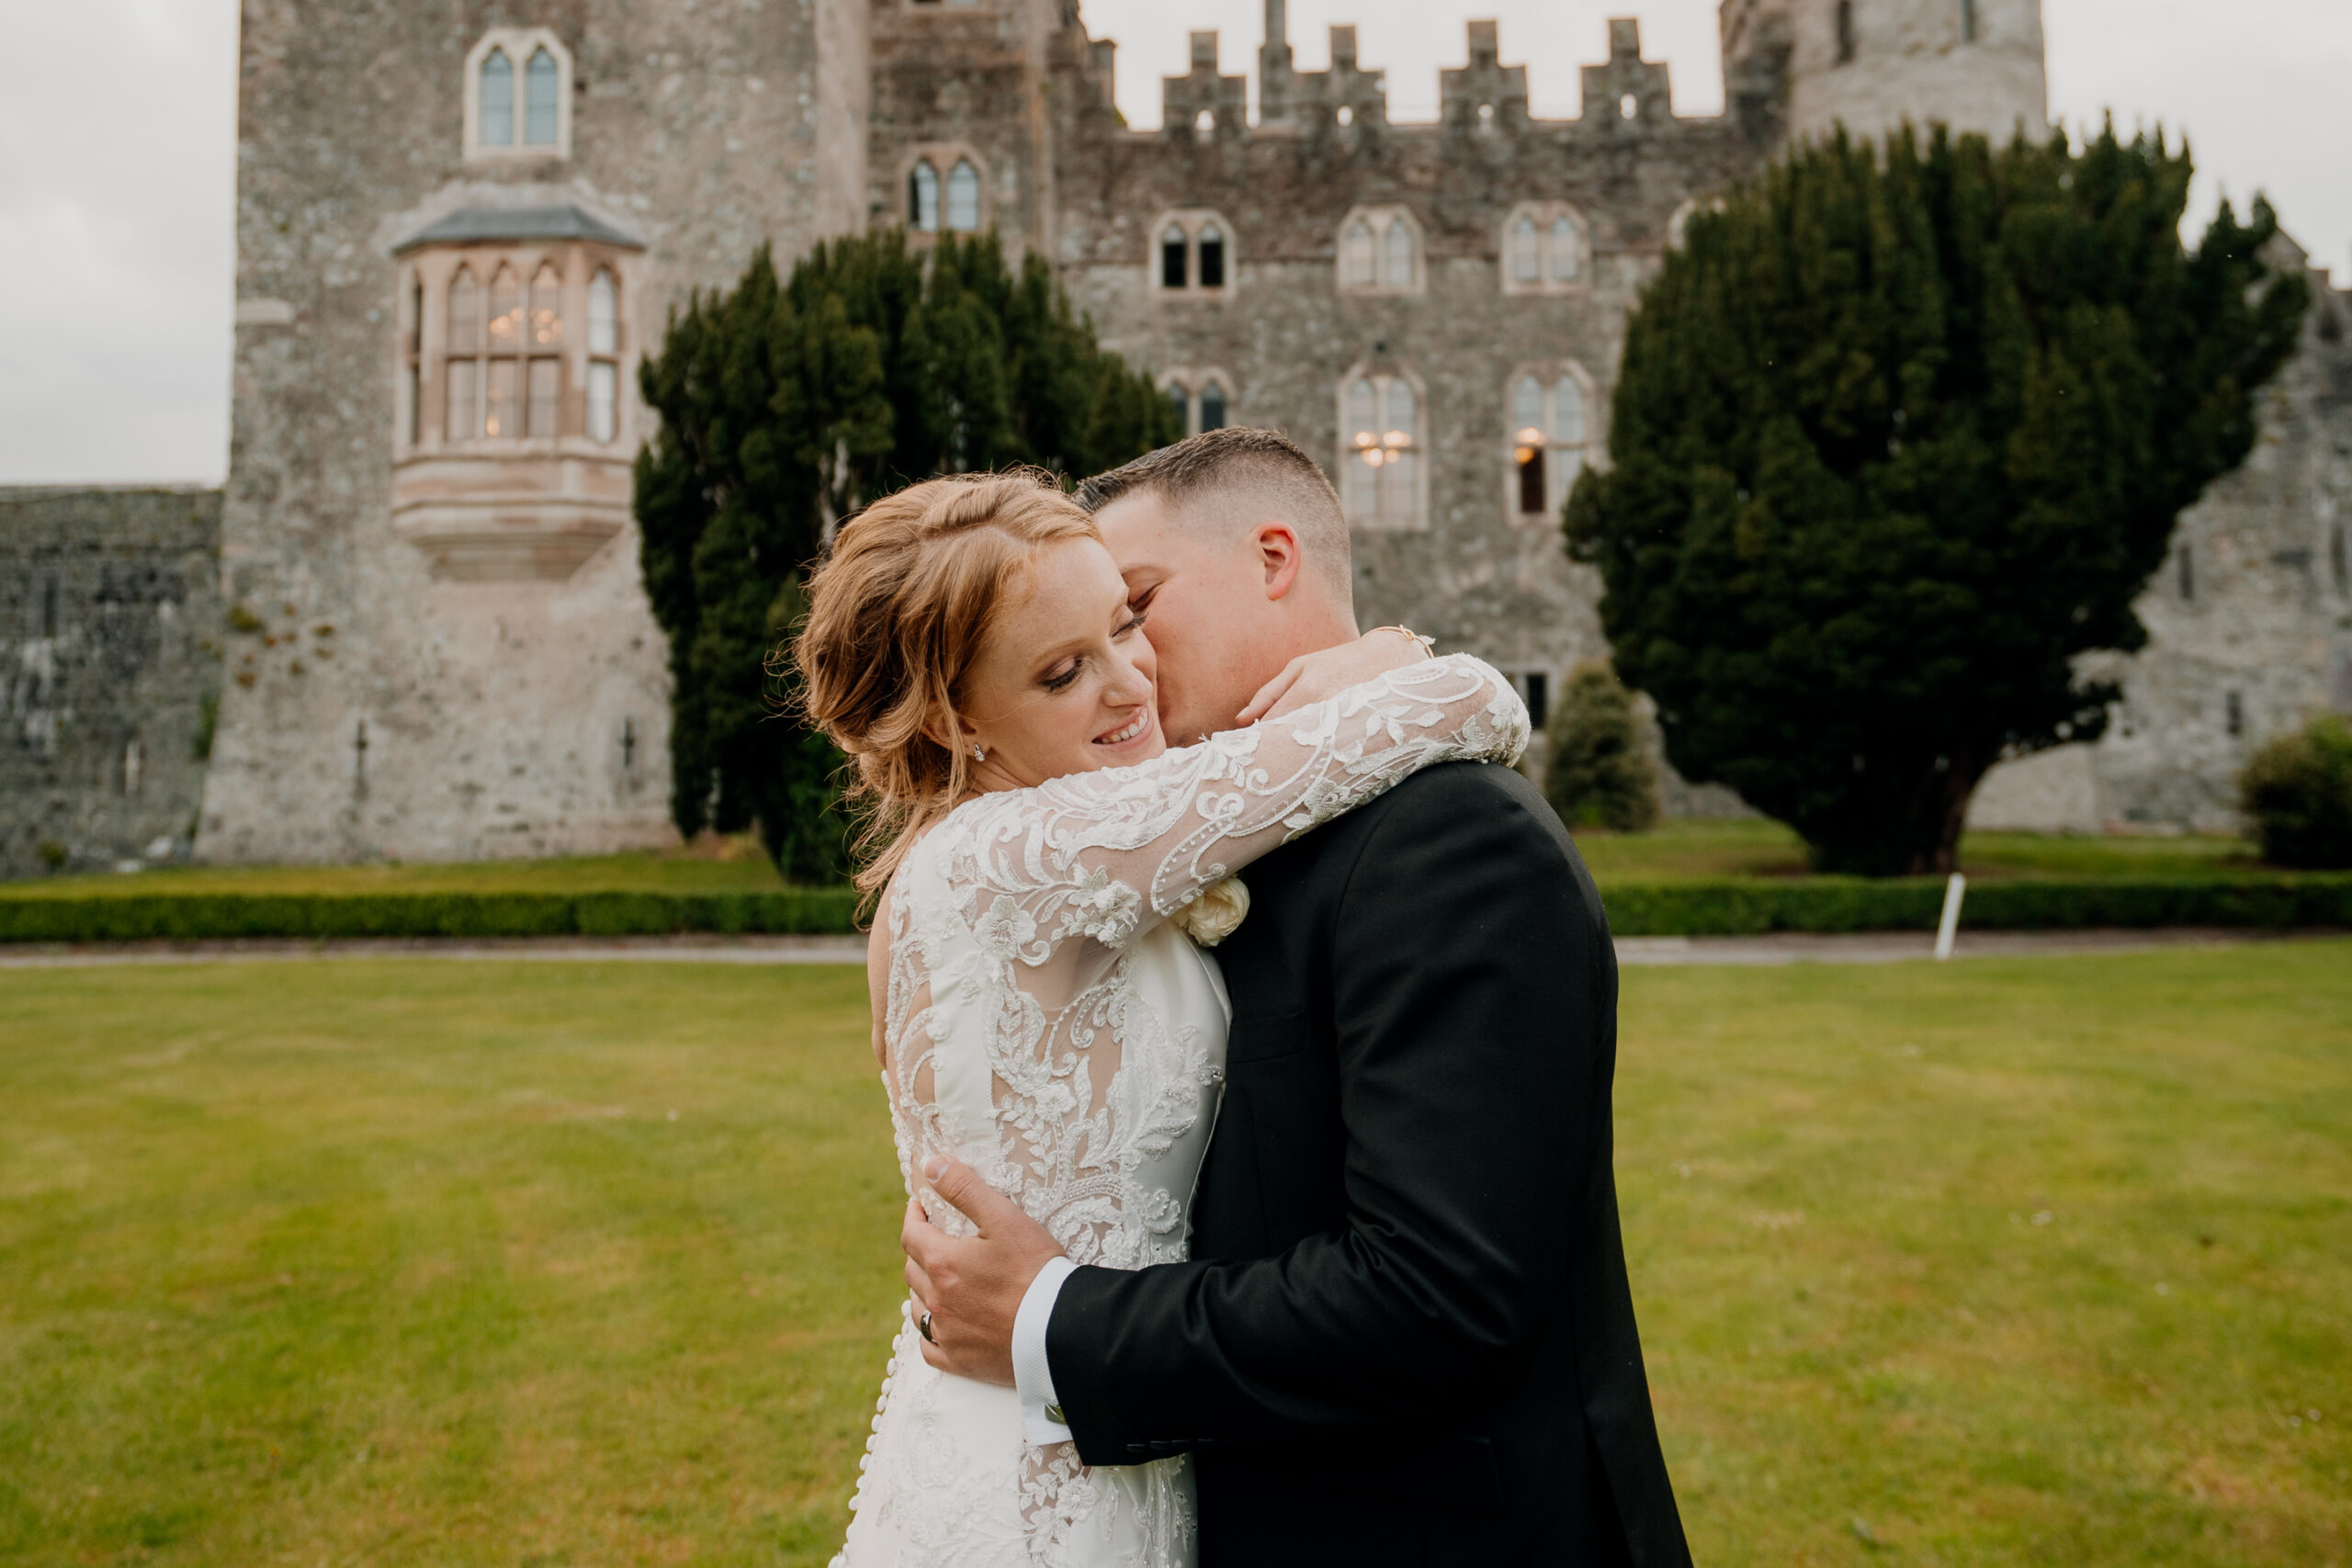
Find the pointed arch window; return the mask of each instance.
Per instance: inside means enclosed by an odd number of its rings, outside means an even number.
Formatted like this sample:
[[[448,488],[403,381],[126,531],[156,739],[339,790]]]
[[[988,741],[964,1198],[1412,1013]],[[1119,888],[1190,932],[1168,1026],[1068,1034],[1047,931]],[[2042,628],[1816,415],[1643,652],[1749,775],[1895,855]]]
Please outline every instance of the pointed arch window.
[[[481,36],[468,57],[465,104],[465,153],[468,158],[544,158],[570,156],[572,67],[570,53],[554,33],[545,28],[496,28]]]
[[[1422,236],[1418,220],[1403,207],[1362,208],[1347,215],[1340,227],[1338,283],[1340,292],[1364,294],[1419,294],[1424,279],[1421,258]]]
[[[1508,480],[1511,514],[1523,523],[1556,520],[1576,480],[1585,466],[1587,437],[1585,387],[1577,376],[1566,366],[1522,367],[1509,383]]]
[[[483,61],[480,70],[480,139],[484,146],[502,147],[512,145],[514,139],[514,73],[511,59],[503,48],[493,48]]]
[[[552,263],[542,263],[531,282],[526,328],[527,364],[527,402],[523,433],[533,437],[554,437],[560,431],[561,380],[560,353],[562,344],[562,281]]]
[[[936,232],[940,226],[940,181],[936,171],[928,160],[918,160],[911,168],[909,177],[908,221],[910,228],[921,232]]]
[[[1162,377],[1161,389],[1186,436],[1225,427],[1232,422],[1231,378],[1221,369],[1194,367],[1173,370]]]
[[[981,225],[981,183],[978,169],[967,158],[958,161],[951,170],[947,179],[945,220],[948,230],[960,232],[976,231]]]
[[[1351,526],[1396,529],[1422,527],[1425,513],[1422,455],[1426,445],[1419,393],[1408,380],[1399,374],[1362,372],[1349,378],[1342,392],[1342,504]]]
[[[1218,212],[1196,209],[1163,210],[1150,220],[1142,231],[1153,237],[1154,255],[1146,276],[1153,294],[1224,299],[1234,286],[1236,272],[1231,227]]]
[[[542,45],[530,55],[526,70],[525,143],[537,147],[553,147],[558,141],[561,72],[553,53]]]
[[[1500,237],[1503,261],[1499,275],[1502,291],[1508,294],[1565,293],[1580,288],[1587,273],[1585,228],[1579,217],[1565,204],[1556,202],[1521,202],[1506,216]]]

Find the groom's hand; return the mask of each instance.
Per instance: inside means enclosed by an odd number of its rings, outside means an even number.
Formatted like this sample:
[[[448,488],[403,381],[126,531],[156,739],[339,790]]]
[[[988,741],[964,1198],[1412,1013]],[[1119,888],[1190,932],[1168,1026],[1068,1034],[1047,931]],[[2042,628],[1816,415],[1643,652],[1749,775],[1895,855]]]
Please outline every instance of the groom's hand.
[[[919,1201],[910,1201],[901,1235],[907,1281],[922,1311],[932,1314],[932,1339],[922,1346],[924,1359],[935,1368],[985,1382],[1011,1386],[1015,1382],[1012,1348],[1014,1322],[1026,1290],[1047,1261],[1064,1252],[1046,1229],[962,1163],[936,1155],[925,1162],[924,1175],[933,1190],[979,1228],[978,1236],[954,1238],[931,1223]]]

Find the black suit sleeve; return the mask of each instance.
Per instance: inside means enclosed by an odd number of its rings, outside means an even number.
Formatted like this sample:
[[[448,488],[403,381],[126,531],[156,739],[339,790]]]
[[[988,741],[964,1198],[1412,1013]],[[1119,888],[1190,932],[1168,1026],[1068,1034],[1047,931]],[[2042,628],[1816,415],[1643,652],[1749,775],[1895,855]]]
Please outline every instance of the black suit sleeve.
[[[1359,846],[1338,904],[1330,958],[1345,1158],[1345,1224],[1264,1259],[1161,1266],[1133,1272],[1082,1268],[1065,1283],[1046,1335],[1057,1393],[1085,1461],[1115,1464],[1211,1443],[1295,1441],[1452,1416],[1498,1396],[1559,1315],[1569,1213],[1607,1155],[1604,1105],[1613,1060],[1614,964],[1597,897],[1540,799],[1502,787],[1486,768],[1448,769],[1445,787],[1402,787]]]

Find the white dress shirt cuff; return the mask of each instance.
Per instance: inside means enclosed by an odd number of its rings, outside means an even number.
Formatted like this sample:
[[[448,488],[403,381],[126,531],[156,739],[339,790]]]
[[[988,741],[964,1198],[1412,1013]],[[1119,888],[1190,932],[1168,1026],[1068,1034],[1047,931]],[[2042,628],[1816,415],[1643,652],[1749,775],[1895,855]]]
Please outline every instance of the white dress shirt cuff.
[[[1021,1402],[1024,1436],[1031,1445],[1043,1446],[1070,1440],[1070,1430],[1061,1418],[1046,1351],[1047,1325],[1063,1283],[1077,1267],[1064,1256],[1048,1259],[1027,1289],[1017,1312],[1011,1343],[1016,1390]]]

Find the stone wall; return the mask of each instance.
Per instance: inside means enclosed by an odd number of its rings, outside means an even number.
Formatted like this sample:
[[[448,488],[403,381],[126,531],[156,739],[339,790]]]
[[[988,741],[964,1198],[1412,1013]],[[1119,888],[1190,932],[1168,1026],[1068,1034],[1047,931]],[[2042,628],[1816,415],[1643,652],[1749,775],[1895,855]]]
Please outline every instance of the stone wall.
[[[1761,54],[1785,57],[1788,78],[1787,126],[1795,139],[1816,139],[1841,124],[1859,135],[1872,136],[1898,124],[1939,122],[2005,141],[2019,129],[2035,138],[2048,131],[2045,54],[2041,0],[1728,0],[1720,12],[1728,80],[1739,75],[1739,62]]]
[[[220,678],[221,607],[216,585],[221,494],[214,491],[152,489],[0,489],[0,878],[185,859],[193,833]]]

